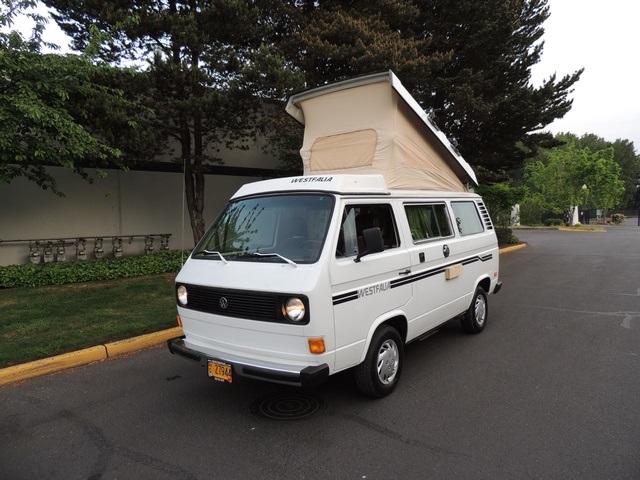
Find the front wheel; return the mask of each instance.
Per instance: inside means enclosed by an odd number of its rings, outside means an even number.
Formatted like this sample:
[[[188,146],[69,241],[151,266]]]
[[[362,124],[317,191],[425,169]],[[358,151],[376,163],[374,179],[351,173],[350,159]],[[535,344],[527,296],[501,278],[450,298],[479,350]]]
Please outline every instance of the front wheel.
[[[363,362],[355,368],[355,376],[357,385],[360,391],[366,395],[377,398],[381,398],[388,395],[395,389],[401,374],[404,354],[402,340],[396,329],[388,325],[384,325],[375,332],[366,356]]]
[[[488,316],[488,309],[487,296],[484,290],[481,286],[478,286],[476,290],[470,306],[461,319],[461,324],[463,328],[467,333],[476,334],[481,332],[484,330]]]

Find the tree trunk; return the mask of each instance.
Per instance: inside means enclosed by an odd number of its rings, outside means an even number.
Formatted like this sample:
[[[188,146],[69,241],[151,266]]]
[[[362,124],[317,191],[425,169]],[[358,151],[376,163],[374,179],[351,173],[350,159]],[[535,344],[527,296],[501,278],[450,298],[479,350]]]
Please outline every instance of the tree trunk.
[[[199,241],[205,233],[206,225],[203,213],[204,209],[205,187],[205,180],[203,168],[203,161],[204,157],[203,152],[202,130],[201,125],[202,120],[200,113],[195,113],[193,124],[194,148],[194,162],[195,166],[193,175],[195,186],[195,199],[192,218],[191,219],[195,244]]]
[[[188,117],[183,113],[179,113],[180,141],[184,172],[185,194],[195,246],[205,233],[204,206],[205,182],[203,167],[203,149],[201,121],[201,116],[196,113],[193,122],[193,131],[194,153],[191,152],[191,145],[192,137]],[[172,59],[176,67],[181,61],[179,45],[174,43]],[[197,67],[199,52],[193,52],[192,57],[193,65]],[[169,8],[173,13],[177,11],[176,3],[172,1]],[[180,92],[186,97],[183,84]],[[193,89],[198,89],[197,82]]]
[[[185,192],[187,204],[194,241],[195,246],[205,233],[205,221],[203,213],[204,207],[204,196],[205,182],[202,164],[198,165],[197,161],[193,162],[189,159],[185,161],[185,171],[184,175],[185,181]]]

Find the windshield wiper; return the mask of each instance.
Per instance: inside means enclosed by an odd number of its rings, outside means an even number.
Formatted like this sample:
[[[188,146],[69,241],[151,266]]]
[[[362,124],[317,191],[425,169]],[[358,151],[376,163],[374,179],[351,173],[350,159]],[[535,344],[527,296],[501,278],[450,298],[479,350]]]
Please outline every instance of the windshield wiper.
[[[223,263],[227,264],[228,262],[219,251],[214,251],[205,249],[198,253],[201,253],[199,254],[214,255],[218,255],[219,257],[223,262]]]
[[[287,258],[277,253],[265,253],[255,252],[253,253],[246,253],[241,257],[262,257],[260,258],[276,257],[295,267],[297,267],[297,265],[294,261]]]

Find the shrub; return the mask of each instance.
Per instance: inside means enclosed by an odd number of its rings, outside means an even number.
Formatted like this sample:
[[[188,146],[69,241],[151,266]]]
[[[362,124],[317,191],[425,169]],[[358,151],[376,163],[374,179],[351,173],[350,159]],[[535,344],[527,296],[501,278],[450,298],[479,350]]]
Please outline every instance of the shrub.
[[[494,225],[507,226],[510,224],[513,206],[521,202],[529,190],[525,187],[514,187],[508,182],[501,182],[490,184],[483,184],[477,189],[477,193],[482,196],[484,202],[490,215]]]
[[[189,253],[178,250],[156,252],[152,254],[140,256],[113,258],[106,258],[94,260],[37,264],[12,265],[0,267],[0,288],[35,287],[92,281],[112,280],[117,279],[174,272],[178,272]]]
[[[497,227],[495,228],[499,246],[500,245],[511,245],[520,243],[520,241],[513,233],[512,229],[507,227]]]
[[[562,219],[556,218],[549,218],[544,221],[544,225],[547,226],[561,226],[565,224],[565,223]]]
[[[581,227],[582,225],[582,223],[580,222],[576,222],[576,223],[572,225],[575,227]]]
[[[542,217],[547,208],[547,203],[544,197],[539,194],[528,196],[520,205],[520,223],[523,225],[542,225]]]
[[[612,223],[613,223],[617,225],[621,224],[625,222],[625,215],[621,213],[614,213],[611,218]]]

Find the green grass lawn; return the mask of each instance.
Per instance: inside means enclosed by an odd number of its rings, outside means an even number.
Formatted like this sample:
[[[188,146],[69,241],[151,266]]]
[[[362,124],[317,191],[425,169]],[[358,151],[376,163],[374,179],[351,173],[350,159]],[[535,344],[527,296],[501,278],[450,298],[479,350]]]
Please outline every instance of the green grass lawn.
[[[174,287],[174,274],[98,282],[93,282],[36,288],[0,289],[0,368],[43,358],[84,348],[177,326]]]

